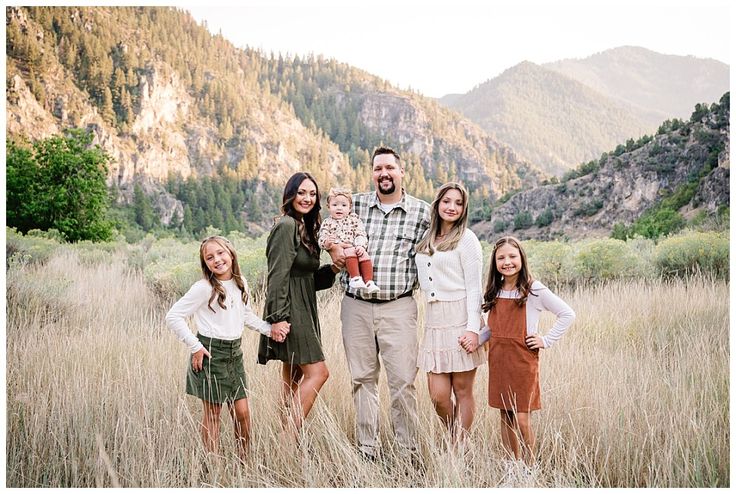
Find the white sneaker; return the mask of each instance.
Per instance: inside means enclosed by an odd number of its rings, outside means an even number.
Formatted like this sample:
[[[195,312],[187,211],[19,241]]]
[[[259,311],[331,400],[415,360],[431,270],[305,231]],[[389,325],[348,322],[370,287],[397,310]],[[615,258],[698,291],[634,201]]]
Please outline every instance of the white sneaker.
[[[363,280],[362,277],[356,276],[358,277],[351,278],[349,281],[349,287],[351,288],[358,289],[362,289],[366,288],[366,285]]]
[[[380,289],[375,283],[373,280],[371,280],[365,283],[365,292],[368,294],[376,293],[380,291]]]

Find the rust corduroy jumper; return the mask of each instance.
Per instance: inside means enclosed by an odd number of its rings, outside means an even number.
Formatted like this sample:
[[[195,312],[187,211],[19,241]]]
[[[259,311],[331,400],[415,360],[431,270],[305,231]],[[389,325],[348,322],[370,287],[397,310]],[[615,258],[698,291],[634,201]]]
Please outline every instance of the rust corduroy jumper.
[[[496,303],[488,315],[488,325],[491,329],[488,357],[489,361],[489,405],[494,408],[524,412],[541,409],[539,377],[539,350],[529,350],[526,344],[526,305],[519,306],[516,299],[498,298]]]

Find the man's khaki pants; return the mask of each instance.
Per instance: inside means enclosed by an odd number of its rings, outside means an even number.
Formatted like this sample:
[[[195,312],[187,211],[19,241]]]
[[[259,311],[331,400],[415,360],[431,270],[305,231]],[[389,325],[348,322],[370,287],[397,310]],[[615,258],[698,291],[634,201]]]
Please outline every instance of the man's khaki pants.
[[[378,304],[358,300],[345,296],[342,302],[341,314],[343,342],[352,382],[352,392],[357,415],[357,444],[362,452],[376,456],[379,446],[379,396],[378,383],[380,370],[379,353],[386,371],[391,403],[391,419],[398,445],[407,449],[416,449],[416,392],[414,384],[417,372],[417,306],[413,297],[406,297],[390,302]]]

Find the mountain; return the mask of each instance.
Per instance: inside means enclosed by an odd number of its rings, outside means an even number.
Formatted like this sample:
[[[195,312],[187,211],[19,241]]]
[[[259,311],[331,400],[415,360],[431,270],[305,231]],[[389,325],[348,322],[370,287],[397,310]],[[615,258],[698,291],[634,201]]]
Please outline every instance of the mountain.
[[[595,156],[632,136],[637,137],[650,130],[645,120],[635,108],[609,98],[572,79],[530,62],[522,62],[460,97],[454,99],[453,107],[526,157],[530,161],[546,171],[555,174],[560,174],[572,166]],[[451,99],[443,98],[440,102],[451,103]]]
[[[321,181],[350,175],[348,160],[330,140],[301,125],[288,104],[265,91],[254,78],[243,76],[249,59],[220,37],[213,37],[184,12],[166,8],[99,8],[11,7],[6,10],[7,42],[6,132],[11,139],[39,139],[71,127],[86,128],[94,133],[96,141],[112,158],[108,179],[120,206],[132,203],[135,184],[141,184],[151,199],[161,223],[168,225],[180,224],[187,214],[185,200],[170,193],[165,184],[172,177],[199,183],[203,177],[233,178],[243,182],[241,189],[258,190],[252,183],[283,184],[290,174],[303,168],[312,171]],[[276,186],[245,199],[245,190],[240,190],[239,205],[227,207],[231,198],[218,202],[221,212],[215,211],[215,202],[203,196],[190,209],[209,209],[198,229],[210,224],[227,230],[238,227],[248,218],[245,209],[252,203],[262,203],[273,212],[278,204]]]
[[[619,47],[579,60],[564,60],[539,66],[528,62],[521,63],[463,95],[449,95],[440,99],[442,104],[459,111],[479,124],[498,139],[509,144],[523,157],[545,170],[559,175],[583,162],[599,157],[602,152],[629,138],[636,139],[655,130],[661,121],[670,118],[688,118],[695,104],[717,100],[729,87],[729,66],[714,60],[661,54],[637,47]]]
[[[686,222],[696,225],[705,221],[722,220],[725,209],[729,208],[730,146],[730,94],[726,93],[719,102],[710,106],[698,104],[687,123],[677,119],[664,121],[654,136],[644,136],[636,142],[632,139],[601,157],[582,166],[560,183],[553,183],[514,194],[494,210],[488,220],[474,225],[473,229],[480,237],[489,239],[509,234],[522,238],[545,240],[564,237],[575,238],[613,234],[621,236],[636,234],[652,236],[685,226]]]
[[[461,179],[482,205],[511,190],[540,182],[541,173],[470,121],[413,92],[401,91],[375,76],[322,57],[273,57],[252,49],[239,50],[221,36],[213,36],[182,10],[156,7],[10,7],[6,9],[7,85],[6,99],[7,135],[13,139],[39,139],[75,126],[89,129],[113,159],[108,179],[119,208],[132,208],[136,185],[146,193],[162,225],[174,226],[195,234],[211,224],[217,228],[262,231],[278,211],[281,189],[288,176],[299,169],[312,172],[323,189],[338,183],[360,191],[369,188],[370,173],[366,168],[372,148],[382,143],[394,146],[405,159],[408,191],[429,200],[438,181]]]
[[[568,59],[542,65],[580,82],[609,97],[619,100],[649,112],[655,120],[647,123],[655,125],[660,121],[670,118],[688,119],[694,105],[698,103],[717,101],[730,86],[729,66],[713,59],[703,59],[690,56],[665,55],[641,47],[623,46],[598,53],[584,59]]]

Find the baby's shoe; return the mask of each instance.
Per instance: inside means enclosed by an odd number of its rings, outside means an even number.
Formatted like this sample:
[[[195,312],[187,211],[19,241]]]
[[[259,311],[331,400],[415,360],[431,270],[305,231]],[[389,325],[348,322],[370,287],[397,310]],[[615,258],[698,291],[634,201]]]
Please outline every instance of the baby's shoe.
[[[361,276],[357,276],[355,277],[350,279],[349,282],[349,287],[355,289],[361,289],[366,288],[366,285],[363,280]]]
[[[380,289],[375,283],[373,280],[369,280],[369,281],[365,283],[365,292],[369,294],[375,293],[379,291],[380,291]]]

